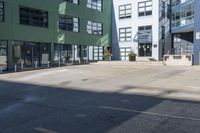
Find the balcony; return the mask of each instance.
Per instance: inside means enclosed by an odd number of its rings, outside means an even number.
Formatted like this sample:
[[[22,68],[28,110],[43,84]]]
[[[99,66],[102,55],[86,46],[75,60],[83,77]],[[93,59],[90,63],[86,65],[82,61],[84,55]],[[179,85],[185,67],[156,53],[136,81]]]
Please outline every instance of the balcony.
[[[180,8],[189,4],[194,3],[194,0],[172,0],[171,6],[172,4],[172,10],[174,10],[178,8]]]
[[[180,4],[174,3],[172,2],[173,5],[176,5],[172,7],[172,16],[171,20],[172,24],[172,32],[189,32],[193,31],[194,25],[194,0],[185,0],[179,1],[181,0],[177,0],[175,1],[179,3]]]

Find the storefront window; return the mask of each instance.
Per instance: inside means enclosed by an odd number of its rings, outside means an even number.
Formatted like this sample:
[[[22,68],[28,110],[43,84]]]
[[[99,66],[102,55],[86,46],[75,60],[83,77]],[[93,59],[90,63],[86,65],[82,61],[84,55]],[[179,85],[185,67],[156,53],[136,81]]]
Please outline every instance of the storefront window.
[[[41,65],[43,65],[48,64],[50,60],[50,53],[49,55],[50,51],[50,45],[48,44],[42,43],[44,44],[40,44],[40,48],[41,54],[40,55],[41,63],[40,61]]]
[[[13,63],[16,64],[22,64],[20,63],[24,62],[24,50],[25,52],[24,47],[24,42],[20,41],[15,41],[13,45]]]
[[[55,52],[54,61],[58,63],[60,61],[62,63],[66,63],[72,60],[73,58],[73,45],[61,44],[56,44],[55,47]]]
[[[31,67],[46,65],[49,63],[50,57],[50,45],[47,43],[43,43],[29,42],[15,41],[13,47],[13,60],[14,64],[19,65],[24,65],[24,67]]]
[[[5,41],[0,41],[0,66],[2,70],[6,70],[7,68],[7,42]]]

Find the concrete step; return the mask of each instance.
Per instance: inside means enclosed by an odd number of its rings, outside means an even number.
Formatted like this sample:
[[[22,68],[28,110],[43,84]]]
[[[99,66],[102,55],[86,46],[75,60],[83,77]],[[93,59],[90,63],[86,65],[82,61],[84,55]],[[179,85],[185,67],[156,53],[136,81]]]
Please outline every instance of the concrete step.
[[[163,65],[165,64],[161,61],[132,61],[134,62],[128,61],[99,61],[96,63],[94,64],[103,64],[110,65],[108,64],[112,65],[116,65],[114,64],[119,65]]]
[[[174,66],[178,65],[179,66],[192,66],[192,54],[191,56],[187,55],[165,55],[164,57],[164,61],[165,65]]]

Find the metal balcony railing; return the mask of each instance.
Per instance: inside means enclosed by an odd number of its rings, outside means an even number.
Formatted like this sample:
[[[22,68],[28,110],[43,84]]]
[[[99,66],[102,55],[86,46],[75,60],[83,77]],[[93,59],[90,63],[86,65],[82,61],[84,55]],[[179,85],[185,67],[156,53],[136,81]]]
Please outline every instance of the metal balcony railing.
[[[194,46],[181,46],[179,47],[178,47],[168,50],[167,55],[193,55],[194,53]]]

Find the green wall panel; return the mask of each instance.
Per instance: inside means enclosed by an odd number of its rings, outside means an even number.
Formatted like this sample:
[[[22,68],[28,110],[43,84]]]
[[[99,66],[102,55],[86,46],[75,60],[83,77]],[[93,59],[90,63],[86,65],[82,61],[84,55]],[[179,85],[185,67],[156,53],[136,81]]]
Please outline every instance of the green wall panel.
[[[93,45],[98,45],[111,46],[111,0],[103,0],[103,10],[102,12],[92,9],[86,8],[87,0],[81,0],[79,5],[72,4],[67,2],[63,0],[2,0],[5,1],[5,22],[0,24],[0,40],[16,40],[29,41],[42,42],[59,43],[70,44]],[[25,6],[29,7],[48,11],[49,15],[49,27],[47,28],[33,27],[35,26],[19,25],[19,6]],[[80,18],[80,32],[78,33],[60,30],[58,28],[58,19],[59,13]],[[96,21],[103,23],[103,36],[91,35],[87,34],[86,29],[87,20]]]

